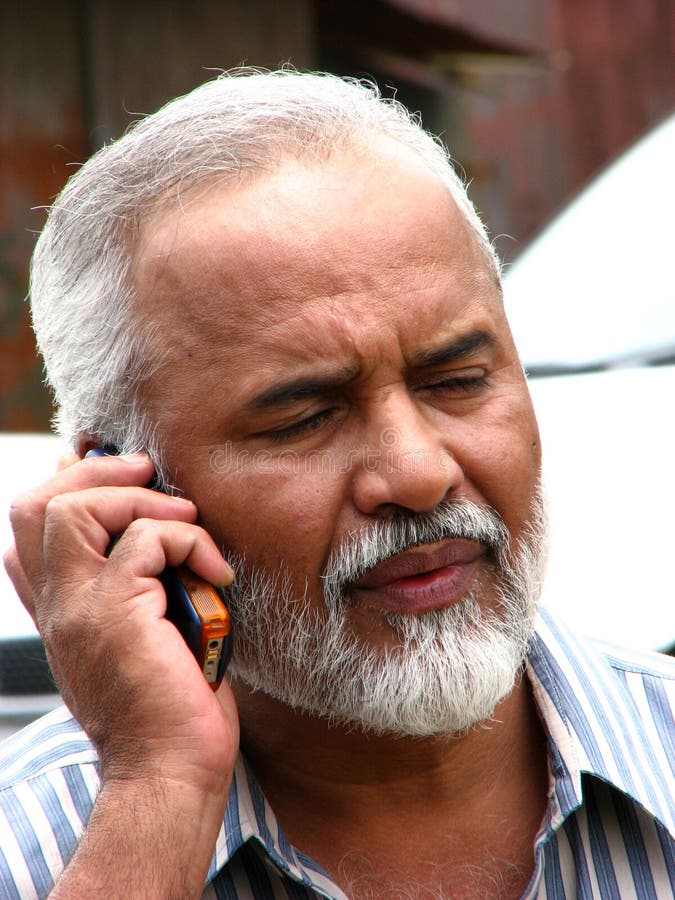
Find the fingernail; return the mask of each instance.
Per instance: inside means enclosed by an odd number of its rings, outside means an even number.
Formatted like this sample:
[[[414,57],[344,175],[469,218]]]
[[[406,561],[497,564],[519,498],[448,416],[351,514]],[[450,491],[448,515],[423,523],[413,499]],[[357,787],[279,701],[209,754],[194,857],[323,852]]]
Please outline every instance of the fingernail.
[[[223,588],[228,587],[234,580],[234,573],[231,569],[226,577],[213,582],[216,587]]]

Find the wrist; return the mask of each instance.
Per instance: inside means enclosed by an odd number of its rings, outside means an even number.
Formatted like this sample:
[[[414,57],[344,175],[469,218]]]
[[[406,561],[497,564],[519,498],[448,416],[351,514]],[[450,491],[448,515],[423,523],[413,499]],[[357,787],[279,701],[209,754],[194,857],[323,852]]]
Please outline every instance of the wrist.
[[[144,777],[112,777],[104,781],[82,841],[52,895],[63,900],[94,896],[105,896],[112,899],[141,896],[149,898],[181,898],[200,897],[225,810],[230,779],[224,777],[211,790],[192,782],[154,774]]]

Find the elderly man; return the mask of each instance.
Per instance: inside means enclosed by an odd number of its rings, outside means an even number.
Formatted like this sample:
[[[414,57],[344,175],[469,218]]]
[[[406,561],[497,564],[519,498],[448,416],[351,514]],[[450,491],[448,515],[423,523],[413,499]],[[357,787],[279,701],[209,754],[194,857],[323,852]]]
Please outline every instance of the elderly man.
[[[544,546],[538,430],[501,301],[498,265],[485,232],[442,150],[397,103],[381,101],[371,88],[331,77],[281,73],[221,77],[150,116],[83,166],[56,201],[34,257],[31,293],[36,333],[58,404],[58,425],[83,458],[92,447],[114,445],[123,455],[80,460],[16,502],[11,513],[17,542],[5,564],[43,635],[54,674],[70,710],[57,711],[8,743],[2,757],[0,876],[3,897],[210,897],[666,897],[672,892],[673,852],[667,662],[600,652],[535,612]],[[181,563],[224,590],[235,624],[235,648],[228,679],[214,694],[166,612],[161,570]],[[166,493],[145,487],[157,470]]]

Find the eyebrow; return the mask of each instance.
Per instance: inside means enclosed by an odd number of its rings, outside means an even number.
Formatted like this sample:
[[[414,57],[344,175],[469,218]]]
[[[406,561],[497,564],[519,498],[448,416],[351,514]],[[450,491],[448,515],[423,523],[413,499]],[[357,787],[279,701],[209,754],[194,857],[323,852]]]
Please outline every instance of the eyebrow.
[[[359,374],[359,366],[348,366],[328,375],[302,376],[275,384],[254,395],[246,404],[248,410],[257,411],[291,404],[308,397],[324,396],[343,388]],[[493,335],[483,330],[475,330],[435,349],[422,351],[413,357],[412,366],[420,368],[438,365],[461,358],[476,350],[495,346],[497,342]]]
[[[477,350],[493,348],[497,343],[495,335],[483,330],[474,330],[438,348],[422,351],[414,355],[412,365],[419,368],[438,365],[460,359]]]
[[[316,376],[300,377],[276,384],[262,391],[251,398],[246,405],[250,410],[260,410],[272,407],[287,405],[305,398],[329,394],[343,387],[355,378],[359,370],[357,366],[352,367],[345,367],[333,373],[322,376]]]

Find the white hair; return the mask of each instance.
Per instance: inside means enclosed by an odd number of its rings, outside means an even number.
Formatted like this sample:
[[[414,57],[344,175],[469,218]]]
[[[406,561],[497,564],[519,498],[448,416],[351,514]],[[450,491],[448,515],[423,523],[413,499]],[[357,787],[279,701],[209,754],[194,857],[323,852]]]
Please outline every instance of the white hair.
[[[398,101],[383,99],[374,85],[321,73],[305,74],[289,71],[234,70],[206,83],[134,124],[123,137],[100,150],[72,177],[54,203],[33,255],[30,292],[34,329],[57,406],[55,425],[63,437],[73,443],[78,432],[86,432],[125,451],[147,448],[160,464],[161,454],[138,397],[138,385],[153,372],[153,333],[133,322],[134,296],[129,273],[135,245],[143,220],[164,204],[177,203],[185,189],[208,180],[237,183],[251,174],[273,170],[289,158],[327,159],[335,150],[370,144],[379,137],[388,137],[415,151],[447,186],[470,225],[490,268],[498,275],[498,261],[483,226],[443,146]]]

